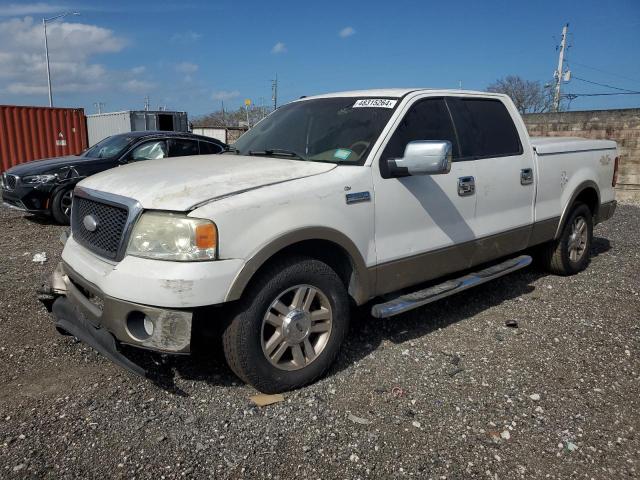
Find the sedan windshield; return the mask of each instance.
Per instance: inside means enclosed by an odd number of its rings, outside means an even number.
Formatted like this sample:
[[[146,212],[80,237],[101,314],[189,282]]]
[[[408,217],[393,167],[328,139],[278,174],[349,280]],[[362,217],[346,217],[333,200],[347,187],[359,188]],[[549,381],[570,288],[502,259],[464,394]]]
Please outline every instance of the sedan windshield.
[[[128,146],[132,142],[133,138],[125,135],[116,135],[106,138],[87,150],[82,156],[89,158],[94,158],[98,159],[107,158],[112,158],[118,156],[123,153]]]
[[[362,164],[393,112],[397,99],[361,99],[353,97],[335,97],[294,102],[279,108],[242,136],[234,145],[233,151],[242,155],[271,156],[300,160],[320,161],[349,164]]]

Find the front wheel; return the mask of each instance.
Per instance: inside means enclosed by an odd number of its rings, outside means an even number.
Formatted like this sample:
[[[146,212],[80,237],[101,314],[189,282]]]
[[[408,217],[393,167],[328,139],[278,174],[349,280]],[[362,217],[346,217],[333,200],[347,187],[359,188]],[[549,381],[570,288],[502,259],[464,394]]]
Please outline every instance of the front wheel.
[[[552,273],[565,276],[575,274],[585,269],[588,265],[593,233],[593,221],[591,212],[587,205],[578,202],[572,209],[559,238],[543,247],[542,258],[544,267]]]
[[[53,197],[51,204],[51,212],[54,219],[57,223],[64,225],[68,225],[70,222],[71,209],[73,197],[73,188],[69,188],[58,191]]]
[[[348,329],[349,315],[349,304],[346,290],[339,276],[326,264],[318,260],[305,257],[295,257],[276,262],[262,272],[247,290],[238,305],[236,314],[227,327],[223,336],[225,356],[230,367],[242,379],[264,393],[276,393],[301,387],[314,381],[324,373],[335,359]]]

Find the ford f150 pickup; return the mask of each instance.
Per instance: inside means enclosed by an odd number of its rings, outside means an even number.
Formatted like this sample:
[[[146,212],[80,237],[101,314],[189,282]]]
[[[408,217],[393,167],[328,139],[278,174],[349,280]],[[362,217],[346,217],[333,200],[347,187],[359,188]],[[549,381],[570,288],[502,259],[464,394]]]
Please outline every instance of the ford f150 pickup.
[[[335,358],[348,328],[351,306],[370,303],[373,317],[388,318],[527,266],[535,245],[547,270],[558,275],[576,274],[587,267],[594,225],[611,217],[615,209],[614,190],[618,159],[615,141],[569,138],[530,138],[511,100],[505,95],[455,90],[389,89],[339,93],[303,98],[278,109],[241,137],[227,154],[132,164],[92,176],[75,187],[70,233],[45,298],[59,330],[74,335],[125,368],[143,374],[147,372],[122,353],[122,344],[175,354],[189,354],[201,324],[223,322],[223,352],[233,372],[263,392],[280,392],[312,382],[324,373]]]

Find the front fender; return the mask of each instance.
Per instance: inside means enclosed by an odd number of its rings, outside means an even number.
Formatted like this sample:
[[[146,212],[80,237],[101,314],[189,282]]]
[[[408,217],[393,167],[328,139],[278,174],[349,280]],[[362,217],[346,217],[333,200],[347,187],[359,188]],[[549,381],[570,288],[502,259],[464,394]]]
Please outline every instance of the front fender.
[[[279,252],[286,248],[307,240],[319,240],[329,242],[344,250],[349,256],[354,274],[349,285],[349,292],[358,305],[364,303],[369,299],[373,287],[372,278],[356,245],[344,234],[336,230],[326,227],[308,227],[280,235],[251,256],[245,263],[228,290],[225,301],[231,301],[239,299],[253,276],[266,262]]]

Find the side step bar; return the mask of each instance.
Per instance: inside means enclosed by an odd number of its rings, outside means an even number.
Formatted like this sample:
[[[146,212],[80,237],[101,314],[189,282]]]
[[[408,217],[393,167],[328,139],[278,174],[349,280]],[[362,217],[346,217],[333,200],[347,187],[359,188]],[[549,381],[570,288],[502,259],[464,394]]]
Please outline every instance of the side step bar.
[[[372,316],[376,318],[388,318],[422,306],[492,280],[523,268],[531,264],[532,260],[531,256],[523,255],[473,273],[421,290],[400,296],[387,302],[374,305],[371,311]]]

